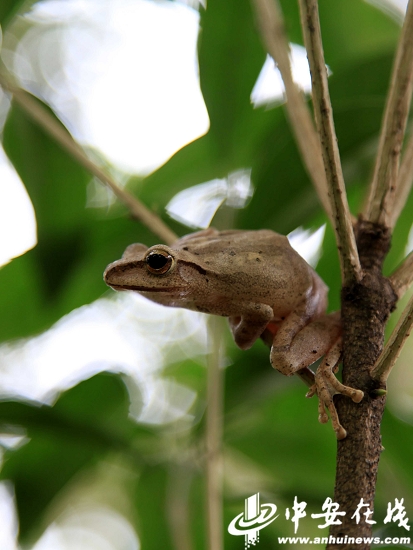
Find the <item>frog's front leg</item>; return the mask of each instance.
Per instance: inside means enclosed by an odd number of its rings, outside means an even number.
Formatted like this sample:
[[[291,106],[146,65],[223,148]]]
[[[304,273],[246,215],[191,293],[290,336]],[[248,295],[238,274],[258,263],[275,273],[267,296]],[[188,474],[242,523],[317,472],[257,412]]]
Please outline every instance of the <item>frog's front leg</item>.
[[[339,312],[328,315],[325,315],[311,322],[298,332],[288,347],[286,347],[284,337],[281,341],[278,337],[281,329],[275,334],[271,353],[271,365],[285,375],[291,375],[308,366],[324,355],[325,357],[315,376],[315,382],[306,396],[310,397],[317,394],[319,401],[319,421],[325,423],[328,419],[325,408],[329,410],[332,420],[332,424],[338,439],[346,438],[346,431],[340,424],[333,400],[333,396],[340,393],[349,397],[355,402],[360,402],[363,397],[363,392],[343,385],[337,379],[334,374],[338,369],[338,365],[341,355],[341,328]]]
[[[325,409],[329,409],[333,428],[336,433],[337,439],[343,439],[348,435],[346,431],[340,423],[338,415],[333,400],[334,395],[341,394],[351,398],[355,403],[359,403],[365,394],[361,391],[344,385],[338,381],[334,374],[338,369],[338,364],[340,360],[342,351],[342,340],[340,336],[327,353],[324,358],[315,375],[315,382],[307,393],[306,397],[311,397],[316,394],[319,400],[319,421],[324,424],[329,420]]]
[[[269,305],[258,303],[244,303],[242,308],[243,314],[239,316],[238,315],[228,316],[230,328],[232,332],[235,343],[243,350],[250,348],[253,344],[262,334],[273,317],[273,310]]]

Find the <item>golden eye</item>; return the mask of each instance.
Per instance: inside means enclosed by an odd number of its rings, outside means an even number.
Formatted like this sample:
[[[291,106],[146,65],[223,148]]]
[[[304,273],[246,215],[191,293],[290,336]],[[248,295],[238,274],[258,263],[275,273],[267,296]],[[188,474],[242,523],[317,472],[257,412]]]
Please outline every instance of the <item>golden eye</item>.
[[[167,252],[163,250],[153,250],[147,255],[145,260],[149,271],[154,274],[163,274],[170,270],[173,264],[173,259],[171,255]]]

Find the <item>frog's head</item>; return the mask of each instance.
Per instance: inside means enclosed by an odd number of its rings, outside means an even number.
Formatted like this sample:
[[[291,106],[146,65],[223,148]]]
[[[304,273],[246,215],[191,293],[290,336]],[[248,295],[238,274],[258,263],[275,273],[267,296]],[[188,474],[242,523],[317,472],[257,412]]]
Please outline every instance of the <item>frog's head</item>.
[[[177,268],[180,261],[178,257],[179,253],[165,245],[156,245],[149,248],[142,244],[133,244],[127,247],[121,259],[109,264],[104,273],[104,280],[106,284],[116,290],[131,290],[139,292],[156,302],[165,303],[172,298],[181,296],[187,292],[189,285]]]

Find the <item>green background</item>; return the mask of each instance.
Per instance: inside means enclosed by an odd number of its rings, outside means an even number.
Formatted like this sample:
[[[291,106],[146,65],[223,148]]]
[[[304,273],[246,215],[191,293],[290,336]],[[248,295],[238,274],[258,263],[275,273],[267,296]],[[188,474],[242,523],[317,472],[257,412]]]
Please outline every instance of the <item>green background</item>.
[[[18,449],[5,451],[1,478],[14,483],[22,542],[33,543],[49,525],[59,496],[76,479],[99,471],[105,463],[122,464],[128,478],[116,481],[128,503],[128,516],[137,530],[143,550],[174,548],[167,509],[175,479],[177,499],[184,494],[188,507],[193,548],[205,549],[205,471],[201,451],[205,428],[206,371],[203,358],[194,356],[182,362],[164,365],[162,376],[194,389],[197,396],[193,406],[193,421],[183,429],[179,422],[154,427],[136,423],[128,416],[129,394],[122,375],[100,373],[61,394],[54,406],[32,404],[4,397],[0,404],[0,421],[3,432],[23,430],[30,440]],[[253,109],[249,96],[266,57],[248,0],[208,0],[208,10],[201,9],[201,30],[199,42],[200,81],[211,124],[209,132],[176,153],[164,166],[145,178],[130,177],[128,189],[163,218],[181,236],[189,230],[168,218],[164,209],[169,200],[182,189],[250,167],[256,192],[244,210],[232,211],[224,206],[213,223],[220,228],[268,228],[285,234],[299,226],[316,229],[326,221],[292,138],[283,107]],[[0,337],[3,342],[37,335],[74,309],[109,294],[101,278],[106,264],[118,258],[127,244],[138,241],[152,246],[160,240],[141,224],[130,219],[125,208],[117,203],[110,213],[85,207],[89,175],[13,104],[3,132],[3,146],[24,183],[34,205],[38,226],[38,246],[0,269]],[[277,548],[277,536],[293,535],[293,524],[284,519],[284,510],[293,506],[294,498],[307,502],[307,517],[300,523],[299,536],[327,536],[308,515],[319,512],[326,497],[333,495],[336,443],[331,426],[317,423],[317,401],[304,399],[306,389],[298,379],[285,379],[270,367],[267,348],[260,342],[244,353],[236,348],[226,330],[228,366],[225,370],[224,454],[226,467],[224,491],[224,531],[233,517],[243,511],[245,497],[260,490],[262,502],[276,502],[281,517],[261,532],[260,548]],[[320,0],[320,13],[326,61],[333,70],[329,83],[341,156],[351,209],[358,214],[371,173],[391,67],[400,27],[390,18],[362,0]],[[388,406],[382,428],[384,448],[380,466],[375,515],[377,529],[383,532],[387,503],[403,496],[408,515],[413,513],[413,412],[401,419]],[[330,287],[330,310],[339,308],[340,276],[333,232],[328,225],[317,271]],[[399,218],[385,272],[390,273],[403,257],[412,220],[413,198]],[[297,3],[286,0],[282,2],[289,38],[302,45]],[[12,23],[21,3],[10,0],[0,5],[2,28]],[[244,541],[225,532],[225,549],[242,549]],[[409,534],[392,525],[396,537]]]

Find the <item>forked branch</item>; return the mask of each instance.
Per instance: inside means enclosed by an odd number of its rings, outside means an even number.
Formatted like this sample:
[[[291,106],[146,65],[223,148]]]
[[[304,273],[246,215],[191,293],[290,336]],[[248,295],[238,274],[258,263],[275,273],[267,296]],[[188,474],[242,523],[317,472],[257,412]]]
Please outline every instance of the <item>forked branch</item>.
[[[395,194],[393,207],[390,212],[389,227],[392,228],[394,227],[400,215],[400,214],[406,203],[412,187],[413,181],[413,134],[412,134],[405,148],[399,170],[397,181],[397,191]]]
[[[385,385],[388,377],[399,355],[406,340],[409,335],[413,325],[413,295],[408,304],[404,310],[383,351],[372,371],[372,378],[379,381],[383,385]]]
[[[325,211],[332,222],[333,216],[329,198],[326,177],[322,157],[319,138],[314,127],[311,115],[302,93],[293,80],[291,69],[289,44],[285,33],[282,13],[277,0],[253,0],[257,16],[260,33],[265,47],[274,60],[281,74],[285,88],[287,114],[299,148],[302,158]]]
[[[304,161],[311,176],[321,201],[335,229],[339,252],[343,280],[346,284],[352,280],[359,280],[361,271],[352,226],[352,221],[347,202],[334,130],[331,116],[327,117],[327,134],[323,132],[323,128],[318,124],[318,128],[323,146],[322,155],[319,137],[315,131],[313,122],[302,94],[297,87],[292,78],[289,54],[289,46],[285,33],[281,10],[277,0],[254,0],[260,29],[264,44],[277,64],[284,82],[287,101],[286,105],[289,118]],[[324,91],[322,98],[330,106],[326,77],[319,87],[321,73],[315,73],[312,67],[313,79],[313,95],[315,81],[320,90]],[[318,45],[324,72],[326,72],[321,43],[321,36],[318,25]],[[326,135],[329,143],[327,150],[324,143]],[[325,106],[318,105],[324,113]]]
[[[82,166],[88,171],[95,176],[104,184],[108,186],[118,198],[129,210],[132,216],[140,221],[145,225],[165,243],[170,244],[177,240],[177,237],[159,216],[158,216],[132,195],[118,185],[110,175],[105,172],[88,157],[83,150],[75,141],[69,133],[46,109],[27,92],[12,84],[4,74],[0,72],[0,85],[12,94],[15,102],[22,108],[27,115],[31,118],[52,137]]]
[[[406,340],[410,333],[413,323],[413,295],[408,304],[401,315],[397,325],[393,331],[384,349],[372,371],[372,377],[383,385],[385,385],[388,377],[397,359]],[[400,300],[413,282],[413,250],[404,260],[389,278],[395,292]]]
[[[361,270],[351,218],[346,195],[345,187],[335,130],[327,79],[327,72],[323,50],[317,0],[299,0],[301,15],[301,20],[305,44],[309,61],[312,79],[312,91],[316,125],[321,138],[322,152],[328,185],[331,195],[331,203],[333,215],[333,222],[340,255],[343,283],[346,285],[361,278]]]
[[[399,299],[401,298],[413,282],[413,250],[404,260],[396,270],[392,274],[389,278],[392,285]]]
[[[389,227],[395,222],[392,212],[398,191],[398,175],[400,156],[409,110],[412,92],[413,76],[413,0],[410,0],[408,5],[393,69],[390,88],[383,119],[374,173],[364,214],[367,220]]]

